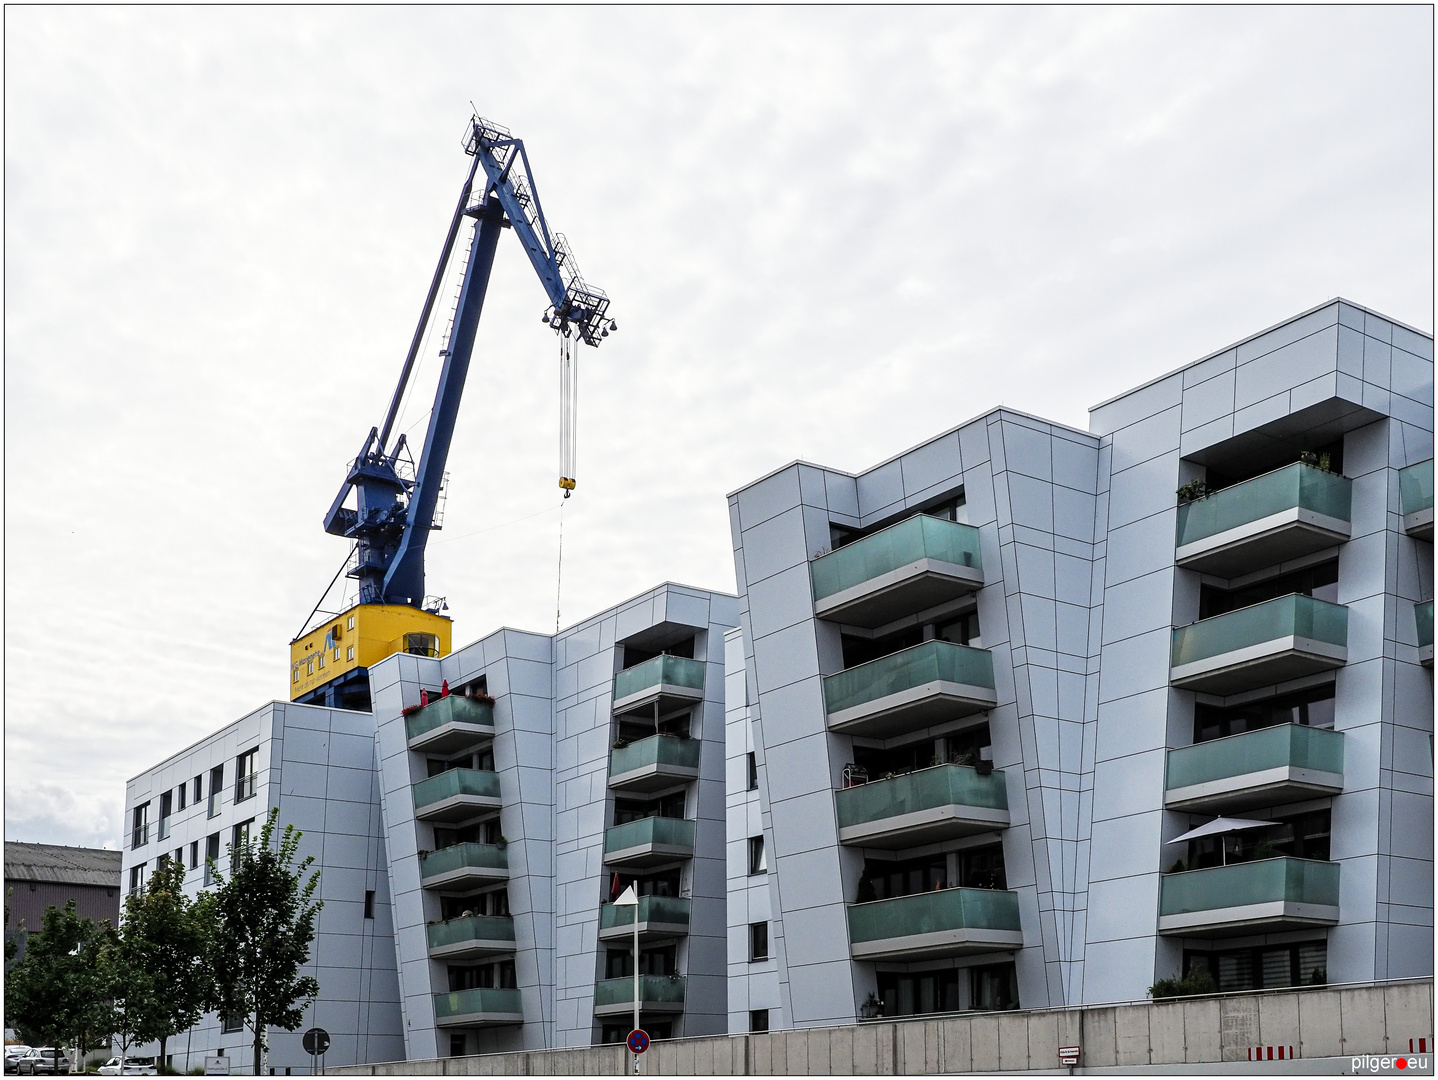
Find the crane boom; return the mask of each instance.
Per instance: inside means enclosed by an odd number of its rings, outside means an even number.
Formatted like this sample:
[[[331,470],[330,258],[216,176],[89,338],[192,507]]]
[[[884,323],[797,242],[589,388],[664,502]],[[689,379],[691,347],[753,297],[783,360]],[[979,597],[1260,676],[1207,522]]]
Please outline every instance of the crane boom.
[[[551,231],[540,203],[523,142],[504,129],[474,115],[467,126],[463,149],[474,159],[469,168],[420,317],[382,426],[371,428],[324,520],[325,531],[354,540],[356,551],[347,575],[358,580],[358,603],[407,608],[432,617],[438,605],[425,603],[424,553],[434,517],[501,228],[513,228],[550,300],[542,318],[558,333],[596,347],[617,325],[608,317],[609,297],[584,282],[563,235]],[[473,220],[461,286],[441,355],[443,359],[422,453],[410,475],[405,435],[389,444],[400,405],[434,312],[434,306],[466,217]],[[337,622],[320,654],[304,633],[292,643],[292,698],[312,698],[324,683],[301,677],[300,666],[327,654],[342,632]],[[351,666],[334,646],[335,663]]]

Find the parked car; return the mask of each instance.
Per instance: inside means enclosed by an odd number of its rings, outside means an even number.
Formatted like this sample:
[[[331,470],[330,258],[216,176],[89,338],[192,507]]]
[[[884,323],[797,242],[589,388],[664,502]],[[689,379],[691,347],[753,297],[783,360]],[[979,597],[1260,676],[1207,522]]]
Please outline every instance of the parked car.
[[[30,1049],[17,1063],[17,1072],[23,1075],[57,1074],[68,1074],[71,1070],[71,1064],[64,1051],[49,1047],[38,1047]]]
[[[120,1058],[111,1058],[103,1065],[99,1067],[98,1073],[102,1075],[131,1076],[152,1076],[157,1075],[157,1070],[153,1060],[148,1058],[126,1058],[122,1063]]]
[[[4,1073],[12,1073],[17,1071],[17,1063],[19,1059],[27,1054],[31,1048],[27,1045],[19,1044],[7,1044],[4,1049]]]

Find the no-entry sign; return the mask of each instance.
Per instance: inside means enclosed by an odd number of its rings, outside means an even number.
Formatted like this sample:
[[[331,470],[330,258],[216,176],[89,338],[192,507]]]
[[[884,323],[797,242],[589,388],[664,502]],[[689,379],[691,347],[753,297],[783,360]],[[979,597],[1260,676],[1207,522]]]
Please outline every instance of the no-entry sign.
[[[626,1043],[633,1054],[643,1054],[648,1048],[650,1044],[650,1038],[643,1029],[635,1029],[629,1033]]]

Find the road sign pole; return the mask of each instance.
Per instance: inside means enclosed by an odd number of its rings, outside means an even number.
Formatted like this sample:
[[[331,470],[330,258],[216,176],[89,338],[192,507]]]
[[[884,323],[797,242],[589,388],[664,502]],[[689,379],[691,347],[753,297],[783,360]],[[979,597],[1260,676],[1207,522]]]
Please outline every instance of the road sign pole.
[[[639,928],[638,905],[634,907],[633,953],[634,979],[633,1023],[632,1030],[640,1030],[640,987],[639,964]],[[633,1071],[637,1076],[639,1069],[639,1054],[633,1054]]]

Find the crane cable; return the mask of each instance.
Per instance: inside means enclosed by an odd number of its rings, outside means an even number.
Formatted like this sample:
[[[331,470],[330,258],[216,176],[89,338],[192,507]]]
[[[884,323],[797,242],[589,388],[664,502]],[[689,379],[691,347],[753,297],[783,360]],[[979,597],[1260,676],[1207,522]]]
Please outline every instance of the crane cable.
[[[560,473],[559,485],[564,494],[559,507],[559,536],[556,593],[556,635],[560,630],[562,587],[563,519],[564,501],[569,499],[576,485],[574,477],[576,463],[578,386],[577,381],[577,356],[574,339],[570,336],[569,328],[560,330]]]

